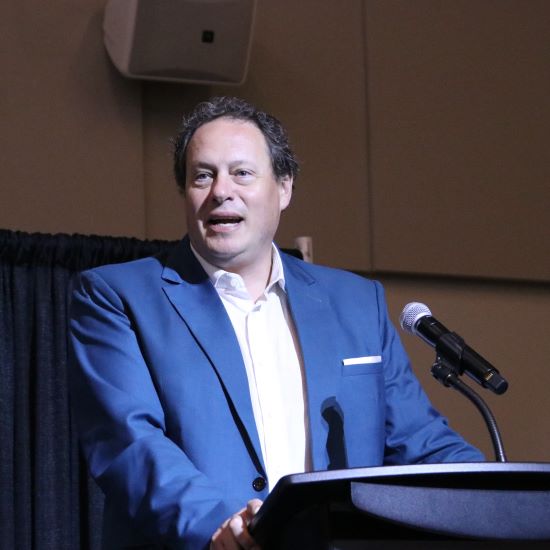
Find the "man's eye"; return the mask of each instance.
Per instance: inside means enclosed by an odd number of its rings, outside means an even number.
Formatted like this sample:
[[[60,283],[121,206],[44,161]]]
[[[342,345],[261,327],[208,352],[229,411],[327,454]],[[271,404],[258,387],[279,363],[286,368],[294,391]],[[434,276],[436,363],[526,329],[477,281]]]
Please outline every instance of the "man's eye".
[[[195,178],[195,182],[198,183],[202,183],[202,184],[206,183],[210,180],[212,176],[208,173],[203,172],[201,173],[196,174]]]
[[[238,177],[246,177],[251,175],[251,172],[245,169],[240,169],[235,171],[235,175]]]

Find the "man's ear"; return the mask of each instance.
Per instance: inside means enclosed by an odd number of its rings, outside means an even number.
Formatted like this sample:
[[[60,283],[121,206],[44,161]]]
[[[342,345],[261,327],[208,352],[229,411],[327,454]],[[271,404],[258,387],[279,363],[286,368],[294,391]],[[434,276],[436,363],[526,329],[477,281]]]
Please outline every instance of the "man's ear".
[[[282,211],[286,209],[290,203],[292,195],[293,187],[293,179],[290,175],[281,177],[279,181],[280,189],[279,187],[280,197],[280,210]]]

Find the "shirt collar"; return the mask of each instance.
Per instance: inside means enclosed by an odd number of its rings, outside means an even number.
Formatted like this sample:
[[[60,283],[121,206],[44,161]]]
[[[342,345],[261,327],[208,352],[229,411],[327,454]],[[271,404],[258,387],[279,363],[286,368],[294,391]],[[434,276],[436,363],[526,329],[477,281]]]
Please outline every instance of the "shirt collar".
[[[192,252],[207,274],[214,287],[218,290],[237,292],[246,292],[244,282],[241,276],[235,273],[229,272],[217,267],[210,263],[201,256],[191,244],[190,246]],[[281,257],[278,248],[272,242],[272,265],[270,277],[264,293],[270,292],[276,284],[285,292],[285,282],[284,271]]]

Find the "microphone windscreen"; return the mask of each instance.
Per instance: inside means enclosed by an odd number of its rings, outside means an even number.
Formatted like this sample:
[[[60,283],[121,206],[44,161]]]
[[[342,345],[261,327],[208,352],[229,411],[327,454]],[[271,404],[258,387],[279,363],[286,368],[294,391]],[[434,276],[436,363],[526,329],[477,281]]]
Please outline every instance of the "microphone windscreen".
[[[399,319],[400,325],[403,330],[412,334],[416,334],[415,327],[419,319],[426,316],[431,316],[432,314],[429,308],[425,304],[417,302],[411,302],[404,307]]]

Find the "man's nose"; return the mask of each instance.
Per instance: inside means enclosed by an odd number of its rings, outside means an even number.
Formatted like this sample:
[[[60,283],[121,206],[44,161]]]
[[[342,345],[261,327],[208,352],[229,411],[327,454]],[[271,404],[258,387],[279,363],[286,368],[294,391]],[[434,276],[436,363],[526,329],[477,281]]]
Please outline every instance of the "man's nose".
[[[221,174],[219,173],[216,177],[212,184],[211,189],[211,195],[214,201],[220,204],[225,201],[231,198],[232,192],[233,183],[229,175],[230,174]]]

